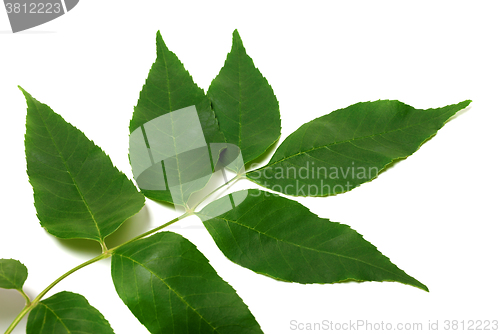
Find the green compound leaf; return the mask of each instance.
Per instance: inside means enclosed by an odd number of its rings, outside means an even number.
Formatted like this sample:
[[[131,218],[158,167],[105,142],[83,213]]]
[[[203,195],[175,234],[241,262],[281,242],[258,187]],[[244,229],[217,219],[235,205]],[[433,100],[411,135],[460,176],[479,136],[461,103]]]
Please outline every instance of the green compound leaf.
[[[187,107],[194,106],[202,129],[204,138],[206,143],[225,143],[225,138],[220,129],[209,101],[202,89],[197,86],[176,55],[167,48],[159,31],[156,38],[157,50],[157,58],[150,71],[133,114],[129,129],[131,134],[138,129],[144,130],[144,124],[166,114],[180,109],[191,110]],[[173,203],[172,196],[168,187],[164,190],[145,189],[139,184],[142,192],[148,197],[152,199]],[[147,159],[144,163],[150,163]]]
[[[26,331],[27,334],[112,334],[114,333],[108,322],[98,310],[91,306],[83,296],[71,292],[63,291],[39,302],[37,306],[32,310],[29,316]]]
[[[241,39],[236,29],[233,33],[233,43],[224,65],[217,77],[213,80],[207,94],[211,101],[222,131],[226,138],[227,142],[238,146],[241,150],[245,163],[254,160],[263,154],[280,137],[281,123],[278,102],[270,85],[253,63],[252,59],[247,55]]]
[[[0,288],[7,289],[13,289],[17,290],[22,291],[23,286],[28,276],[28,272],[26,267],[20,262],[16,260],[12,259],[0,259]]]
[[[259,273],[284,281],[303,283],[334,283],[348,280],[363,281],[393,281],[411,285],[427,291],[427,287],[401,270],[358,233],[346,225],[320,218],[297,202],[255,189],[250,189],[245,200],[233,209],[222,214],[226,209],[226,196],[206,206],[198,214],[219,248],[231,261]],[[238,198],[240,191],[229,195]]]
[[[391,162],[411,155],[428,139],[434,135],[445,123],[448,119],[460,110],[468,106],[471,101],[467,100],[457,104],[435,109],[419,110],[398,101],[380,100],[379,101],[358,103],[323,116],[305,124],[283,141],[267,165],[258,170],[247,174],[248,178],[258,184],[268,188],[288,195],[301,196],[326,196],[345,192],[373,179]]]
[[[192,333],[248,334],[253,333],[262,333],[260,327],[244,303],[231,286],[220,278],[204,256],[191,242],[179,235],[171,232],[162,232],[145,239],[139,240],[117,249],[112,258],[112,276],[115,287],[120,297],[138,319],[154,334],[167,333],[177,334]]]
[[[25,142],[28,176],[34,191],[34,197],[37,214],[42,226],[50,233],[59,238],[81,238],[95,240],[103,244],[104,238],[118,229],[125,220],[134,215],[143,207],[145,199],[137,190],[132,182],[114,166],[108,156],[79,130],[68,123],[46,105],[39,102],[21,88],[26,98],[28,105]]]

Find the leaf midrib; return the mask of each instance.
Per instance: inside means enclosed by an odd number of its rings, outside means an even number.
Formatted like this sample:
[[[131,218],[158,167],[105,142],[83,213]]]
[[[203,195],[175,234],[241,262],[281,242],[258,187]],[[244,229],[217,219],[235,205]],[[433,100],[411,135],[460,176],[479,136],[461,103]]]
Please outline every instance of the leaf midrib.
[[[266,234],[266,233],[250,227],[233,220],[227,219],[222,217],[218,217],[214,219],[221,219],[227,222],[233,223],[240,226],[247,228],[255,232],[280,242],[286,243],[293,246],[307,250],[322,253],[336,256],[366,264],[367,265],[404,278],[406,277],[399,274],[381,267],[372,264],[359,259],[340,254],[320,250],[296,244],[292,242],[284,240],[279,239],[273,236]]]
[[[447,113],[447,111],[434,117],[426,119],[425,121],[414,124],[404,127],[388,131],[377,133],[371,135],[358,137],[349,139],[320,146],[311,148],[311,149],[299,152],[289,156],[283,158],[258,169],[263,169],[274,165],[281,162],[292,158],[299,155],[307,153],[324,148],[328,148],[329,146],[333,146],[345,143],[349,143],[354,141],[372,137],[378,136],[408,129],[412,127],[418,126],[422,124],[438,118]],[[307,123],[308,125],[315,120]]]
[[[59,156],[65,167],[74,185],[78,192],[78,193],[82,200],[95,225],[96,230],[99,236],[99,240],[102,245],[103,241],[102,235],[97,222],[88,204],[70,170],[65,159],[63,158],[62,153],[59,148],[54,139],[51,132],[44,119],[36,103],[34,103],[34,106],[39,115],[50,138],[53,144],[57,151]],[[69,123],[68,126],[72,126]]]
[[[128,259],[133,262],[147,270],[149,272],[166,285],[169,290],[175,293],[176,296],[187,306],[194,312],[217,333],[222,333],[215,327],[206,319],[189,303],[174,289],[163,279],[160,277],[154,272],[149,268],[141,263],[132,258],[122,254],[114,254],[124,258]]]
[[[242,99],[241,94],[241,76],[240,51],[240,47],[237,43],[236,48],[236,55],[238,70],[237,72],[238,76],[238,92],[239,96],[238,105],[238,121],[239,125],[238,142],[238,147],[241,148],[242,132],[242,117],[241,103]]]
[[[179,166],[179,161],[177,151],[176,137],[174,131],[174,123],[172,118],[171,120],[172,135],[173,141],[174,151],[176,152],[175,157],[176,162],[179,181],[182,205],[184,206],[187,203],[184,203],[184,193],[183,191],[181,174]],[[170,85],[169,68],[167,65],[167,61],[165,51],[169,52],[168,48],[167,50],[163,50],[162,55],[163,60],[165,68],[167,88],[168,99],[170,112],[174,111],[173,110],[171,99]],[[162,164],[162,168],[165,176],[167,175],[164,164]],[[165,184],[166,188],[168,189],[168,184]],[[172,199],[175,203],[173,196]],[[179,204],[181,203],[176,203]]]

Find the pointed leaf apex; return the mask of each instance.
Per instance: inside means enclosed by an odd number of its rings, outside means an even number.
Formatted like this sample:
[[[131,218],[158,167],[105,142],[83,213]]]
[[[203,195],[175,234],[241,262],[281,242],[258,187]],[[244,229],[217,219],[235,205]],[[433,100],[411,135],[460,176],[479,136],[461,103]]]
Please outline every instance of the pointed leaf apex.
[[[233,32],[233,48],[237,45],[243,47],[242,39],[241,38],[237,30],[235,29]]]
[[[20,86],[18,86],[18,87],[25,97],[26,99],[29,98],[34,98],[30,95],[32,94],[30,94]]]
[[[169,50],[166,45],[160,32],[159,30],[156,35],[156,42],[157,52],[159,51],[160,47],[162,47],[169,51]]]
[[[247,54],[238,31],[234,29],[231,49],[222,68],[216,78],[212,81],[207,94],[211,101],[221,129],[225,136],[227,142],[240,148],[245,164],[262,155],[280,137],[281,125],[278,102],[272,88],[262,74],[256,67],[251,57]],[[234,126],[236,119],[238,125]]]
[[[466,101],[462,101],[462,102],[458,104],[463,105],[463,108],[467,107],[472,101],[473,100],[464,100]]]

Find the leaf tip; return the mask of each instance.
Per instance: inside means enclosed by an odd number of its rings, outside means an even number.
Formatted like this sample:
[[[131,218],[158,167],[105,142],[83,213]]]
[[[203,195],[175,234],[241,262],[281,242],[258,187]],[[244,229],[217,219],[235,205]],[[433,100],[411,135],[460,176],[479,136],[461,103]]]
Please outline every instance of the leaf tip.
[[[427,286],[419,282],[418,283],[420,284],[416,285],[412,285],[426,292],[429,292],[429,290]]]
[[[463,105],[463,108],[467,107],[472,101],[473,100],[468,99],[464,101],[459,104]]]
[[[158,30],[156,34],[156,41],[157,49],[161,47],[159,46],[166,48],[166,45],[161,34],[159,30]],[[168,48],[167,49],[168,51]]]
[[[233,32],[233,48],[236,45],[243,46],[242,40],[237,29],[236,28]]]
[[[417,288],[426,292],[429,292],[429,290],[427,286],[414,278],[410,276],[409,277],[414,281],[412,282],[399,282],[401,283],[409,285]]]
[[[31,95],[19,85],[18,86],[19,90],[21,91],[26,98],[31,97]]]

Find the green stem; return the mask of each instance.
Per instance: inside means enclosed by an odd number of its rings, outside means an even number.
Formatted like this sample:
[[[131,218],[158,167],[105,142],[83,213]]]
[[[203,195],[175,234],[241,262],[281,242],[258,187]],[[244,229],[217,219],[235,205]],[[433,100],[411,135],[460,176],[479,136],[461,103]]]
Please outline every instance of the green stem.
[[[109,257],[118,249],[130,243],[145,237],[158,231],[176,222],[193,214],[194,213],[190,212],[182,215],[158,227],[144,233],[122,244],[111,249],[107,250],[101,254],[75,267],[64,274],[58,278],[54,281],[46,288],[31,302],[28,296],[21,290],[20,291],[27,301],[26,305],[23,309],[18,315],[7,329],[5,334],[10,334],[26,314],[36,307],[42,298],[56,285],[61,281],[73,273],[93,263],[97,262],[101,260]]]
[[[39,301],[56,285],[65,278],[80,269],[100,260],[111,256],[111,254],[105,253],[100,255],[75,267],[64,274],[58,278],[53,282],[46,288],[30,303],[28,303],[18,316],[14,320],[8,328],[4,334],[8,334],[12,332],[12,331],[26,314],[38,305]]]
[[[115,250],[135,241],[141,239],[154,233],[176,222],[193,214],[192,212],[188,212],[158,227],[144,233],[120,245],[108,250],[108,253],[112,254]]]
[[[17,325],[28,312],[32,309],[31,306],[32,305],[26,305],[23,309],[18,315],[7,329],[5,333],[6,334],[8,334],[12,332]]]
[[[204,202],[205,200],[223,187],[228,186],[233,182],[235,182],[242,178],[246,178],[245,174],[239,174],[230,180],[217,188],[204,197],[200,202],[187,212],[180,216],[158,227],[144,233],[120,245],[108,250],[104,242],[104,241],[100,243],[103,249],[103,253],[73,268],[58,278],[46,288],[31,302],[28,296],[24,292],[23,290],[19,290],[25,299],[26,301],[26,305],[6,330],[5,334],[10,334],[26,314],[36,307],[42,298],[56,285],[61,281],[73,273],[93,263],[109,257],[118,249],[137,240],[141,239],[154,233],[176,222],[193,214],[197,206]]]
[[[51,289],[61,281],[73,273],[93,263],[97,262],[110,256],[110,254],[106,253],[104,253],[79,265],[70,270],[58,278],[53,282],[46,288],[33,300],[32,305],[36,305]]]

